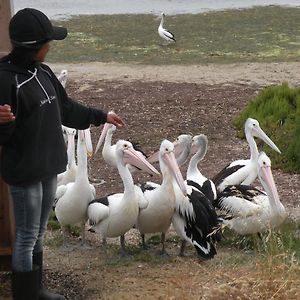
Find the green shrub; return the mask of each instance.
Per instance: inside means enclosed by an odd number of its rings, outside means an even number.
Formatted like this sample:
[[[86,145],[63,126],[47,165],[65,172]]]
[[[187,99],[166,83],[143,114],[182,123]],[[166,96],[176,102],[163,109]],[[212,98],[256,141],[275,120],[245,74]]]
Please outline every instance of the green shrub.
[[[238,130],[239,128],[239,135],[240,137],[244,136],[244,124],[247,118],[251,117],[256,119],[260,122],[260,126],[279,148],[283,154],[279,155],[257,139],[258,146],[269,155],[272,161],[272,166],[290,172],[295,172],[300,173],[300,92],[300,88],[290,88],[287,83],[282,83],[281,85],[268,87],[261,91],[255,98],[251,100],[239,116],[238,116],[232,121]]]

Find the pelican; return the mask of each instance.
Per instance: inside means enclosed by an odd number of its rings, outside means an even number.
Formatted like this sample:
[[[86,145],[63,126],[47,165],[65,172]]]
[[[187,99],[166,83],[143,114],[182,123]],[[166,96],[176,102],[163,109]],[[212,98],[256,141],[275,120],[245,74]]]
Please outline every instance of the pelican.
[[[75,129],[64,126],[64,130],[67,137],[67,155],[68,159],[67,170],[57,176],[57,185],[65,185],[70,182],[74,182],[76,177],[77,169],[77,167],[75,157],[75,137],[77,130]]]
[[[287,215],[285,208],[280,201],[279,197],[273,177],[271,169],[271,162],[268,156],[264,152],[260,152],[256,164],[258,177],[264,190],[263,192],[251,186],[245,185],[227,186],[220,194],[215,204],[220,209],[221,213],[225,213],[224,224],[239,234],[243,235],[255,233],[259,233],[278,226],[284,221]]]
[[[160,24],[158,28],[158,32],[159,36],[165,40],[169,43],[175,43],[176,41],[174,34],[173,34],[169,31],[164,28],[163,27],[165,19],[165,15],[163,12],[161,15],[161,20]]]
[[[205,260],[213,258],[216,254],[215,242],[220,240],[220,236],[218,230],[219,227],[217,214],[210,200],[200,191],[188,184],[186,186],[187,194],[183,195],[174,184],[176,206],[175,211],[172,217],[172,223],[176,232],[183,240],[181,246],[179,255],[184,257],[186,242],[188,242],[194,246],[197,252],[199,258]]]
[[[88,203],[94,199],[96,192],[94,186],[89,183],[87,165],[87,155],[92,155],[92,146],[90,133],[90,129],[78,131],[77,151],[78,169],[75,181],[64,185],[60,185],[57,189],[56,196],[55,213],[58,220],[61,225],[72,224],[82,223],[82,246],[85,242],[85,223],[87,219],[86,211],[87,209]]]
[[[192,186],[199,189],[212,201],[217,198],[217,193],[215,185],[213,181],[205,177],[200,171],[198,167],[199,162],[203,159],[206,154],[208,141],[207,136],[203,134],[193,136],[193,142],[191,148],[191,153],[194,154],[191,158],[189,164],[187,171],[187,183]]]
[[[173,182],[176,181],[182,193],[186,195],[186,187],[183,178],[176,161],[174,153],[174,147],[173,143],[167,140],[163,140],[160,147],[159,159],[160,169],[163,177],[161,185],[159,185],[155,188],[147,188],[144,192],[144,198],[149,202],[146,208],[140,210],[138,217],[137,222],[135,227],[140,231],[142,238],[142,243],[145,249],[145,234],[158,232],[162,233],[161,237],[162,247],[161,255],[167,254],[165,250],[165,235],[171,224],[172,218],[175,208],[175,196]]]
[[[158,174],[160,173],[135,150],[130,142],[122,140],[119,140],[115,146],[115,156],[118,170],[123,182],[124,188],[124,192],[122,193],[110,195],[102,198],[93,200],[88,206],[87,212],[90,224],[92,225],[96,232],[100,233],[104,240],[108,237],[116,237],[121,236],[121,253],[125,254],[125,243],[124,234],[134,226],[137,220],[139,209],[146,207],[147,203],[146,201],[141,201],[143,197],[143,194],[140,188],[134,185],[132,176],[128,168],[128,164],[134,165],[151,174]]]
[[[181,134],[173,141],[174,149],[174,153],[178,166],[181,167],[187,160],[190,153],[192,142],[192,136],[188,134]],[[159,186],[159,184],[154,182],[148,181],[142,184],[142,188],[145,190],[149,190],[154,189]],[[159,155],[160,151],[157,151],[147,158],[147,159],[150,163],[154,163],[159,161]]]
[[[257,170],[256,165],[259,152],[258,151],[256,143],[253,137],[258,137],[271,147],[271,148],[279,153],[281,153],[277,146],[274,143],[264,132],[260,127],[259,123],[256,119],[248,118],[245,123],[245,136],[250,148],[250,159],[244,160],[237,160],[233,162],[227,166],[216,175],[213,179],[216,186],[218,193],[224,190],[226,186],[231,185],[237,185],[241,184],[246,185],[251,185],[257,177]]]
[[[66,70],[62,70],[60,74],[57,76],[59,81],[60,81],[63,87],[65,88],[66,86],[68,74],[68,71]]]
[[[110,165],[114,167],[117,167],[116,151],[116,144],[112,145],[112,138],[113,134],[116,130],[116,126],[112,124],[108,123],[105,123],[98,141],[95,149],[95,153],[97,153],[99,149],[103,142],[104,140],[104,145],[102,151],[102,155],[105,161]],[[134,166],[132,166],[128,165],[130,172],[134,172],[138,170],[139,169]],[[138,151],[139,155],[140,155],[144,157],[146,156],[140,151]]]

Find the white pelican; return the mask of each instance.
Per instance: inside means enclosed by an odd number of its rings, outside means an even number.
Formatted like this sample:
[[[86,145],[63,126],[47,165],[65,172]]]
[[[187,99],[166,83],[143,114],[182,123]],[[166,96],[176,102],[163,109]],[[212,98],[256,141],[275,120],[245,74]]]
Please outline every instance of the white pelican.
[[[57,76],[59,81],[60,81],[63,87],[65,88],[66,86],[68,74],[68,71],[66,70],[62,70],[60,74]]]
[[[67,185],[60,185],[57,189],[56,196],[55,213],[58,220],[61,225],[71,224],[82,223],[82,246],[85,242],[85,223],[87,219],[86,211],[87,209],[88,203],[94,199],[96,192],[94,186],[89,183],[87,165],[87,154],[92,155],[92,146],[90,132],[90,128],[85,130],[79,130],[78,133],[77,150],[78,170],[76,176],[75,182],[68,183]]]
[[[287,215],[286,211],[280,200],[273,177],[271,169],[271,162],[268,156],[263,152],[261,152],[258,157],[256,165],[259,179],[265,191],[263,192],[251,186],[246,185],[228,186],[221,192],[216,202],[216,206],[220,209],[221,213],[225,213],[224,224],[239,234],[243,235],[255,233],[259,233],[278,226],[284,221]]]
[[[257,177],[257,170],[256,165],[259,152],[258,151],[256,143],[253,137],[258,137],[271,147],[271,148],[279,153],[281,153],[277,146],[273,142],[264,132],[260,127],[258,121],[252,118],[248,118],[245,123],[245,136],[250,148],[250,159],[244,160],[238,160],[233,162],[227,166],[216,175],[213,179],[218,192],[221,192],[226,186],[231,185],[237,185],[239,184],[248,185],[252,184]]]
[[[181,134],[173,141],[174,149],[174,153],[178,166],[181,167],[187,160],[190,153],[192,142],[192,136],[188,134]],[[159,186],[159,184],[154,182],[148,181],[142,184],[142,189],[145,190],[149,190],[154,189]],[[159,155],[160,151],[158,151],[147,157],[147,160],[151,163],[155,163],[159,161]]]
[[[160,24],[158,28],[158,32],[159,36],[165,40],[169,43],[173,43],[177,41],[176,40],[174,34],[164,28],[163,27],[165,19],[165,15],[163,12],[161,15],[161,20]]]
[[[206,135],[201,134],[193,137],[193,142],[191,148],[191,153],[194,154],[191,158],[189,164],[187,171],[187,176],[186,178],[189,185],[193,186],[201,191],[212,201],[217,198],[217,193],[215,185],[213,181],[204,176],[201,172],[198,167],[199,162],[203,159],[206,154],[207,150],[208,140]]]
[[[147,202],[143,201],[143,194],[140,188],[134,185],[132,176],[128,168],[128,164],[132,164],[145,171],[151,174],[159,174],[157,170],[138,153],[129,141],[119,140],[115,146],[115,157],[118,170],[123,182],[124,188],[124,192],[122,193],[110,195],[102,198],[93,200],[89,205],[87,211],[89,222],[97,232],[101,234],[104,240],[108,237],[116,237],[121,236],[121,253],[125,254],[124,234],[132,228],[136,222],[140,208],[146,207]]]
[[[103,142],[104,140],[104,143],[102,151],[102,155],[105,161],[110,165],[116,168],[117,167],[116,150],[116,144],[112,144],[112,138],[113,134],[116,130],[116,126],[112,124],[108,123],[105,123],[98,141],[95,149],[95,153],[97,153],[99,149]],[[134,166],[130,166],[129,164],[129,169],[132,173],[138,170],[139,169]],[[145,157],[143,153],[139,151],[138,151],[141,156]]]
[[[70,182],[74,182],[76,177],[77,170],[77,166],[75,158],[75,136],[78,130],[64,126],[64,130],[67,137],[67,155],[68,159],[67,170],[57,176],[57,185],[65,185]]]
[[[162,249],[162,255],[166,254],[165,247],[165,234],[170,227],[175,207],[175,195],[173,186],[175,180],[178,185],[182,193],[186,195],[186,187],[183,178],[176,161],[174,153],[174,147],[173,143],[167,140],[163,140],[160,147],[159,163],[161,172],[163,177],[161,184],[156,186],[156,188],[147,188],[144,192],[144,198],[148,201],[148,205],[145,209],[140,209],[136,225],[135,227],[141,232],[143,246],[145,249],[145,233],[155,233],[159,232],[163,234],[161,235]]]

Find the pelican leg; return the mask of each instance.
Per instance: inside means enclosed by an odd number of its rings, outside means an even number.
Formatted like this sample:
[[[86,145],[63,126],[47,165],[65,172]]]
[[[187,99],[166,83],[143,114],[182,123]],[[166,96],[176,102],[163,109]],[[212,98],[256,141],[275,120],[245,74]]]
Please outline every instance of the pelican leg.
[[[85,223],[84,221],[81,225],[81,241],[79,245],[76,247],[79,249],[91,249],[90,245],[87,243],[86,236],[85,227]]]
[[[120,253],[122,257],[128,256],[127,255],[127,253],[125,247],[125,235],[121,235],[120,238],[120,247],[121,245]]]
[[[63,242],[61,248],[62,251],[72,251],[74,250],[74,246],[68,243],[67,242],[67,231],[64,225],[61,226],[61,227],[63,239]]]
[[[149,248],[149,247],[145,242],[145,234],[142,233],[141,235],[142,241],[142,247],[144,250],[148,250]]]
[[[162,249],[160,254],[163,256],[169,257],[169,254],[166,252],[165,247],[165,233],[163,232],[162,231],[161,236]]]
[[[186,240],[182,240],[181,242],[180,251],[178,255],[181,257],[182,257],[186,256],[185,251],[187,242]]]

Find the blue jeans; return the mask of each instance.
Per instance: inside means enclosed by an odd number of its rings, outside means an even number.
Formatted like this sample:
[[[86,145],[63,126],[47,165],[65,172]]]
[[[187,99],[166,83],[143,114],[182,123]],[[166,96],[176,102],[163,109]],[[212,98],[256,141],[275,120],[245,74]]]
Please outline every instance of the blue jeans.
[[[14,210],[16,229],[16,237],[12,257],[12,268],[14,271],[27,272],[32,270],[32,259],[33,253],[40,252],[43,250],[43,239],[47,226],[48,219],[55,196],[57,185],[57,175],[42,181],[29,185],[23,186],[10,186]]]

